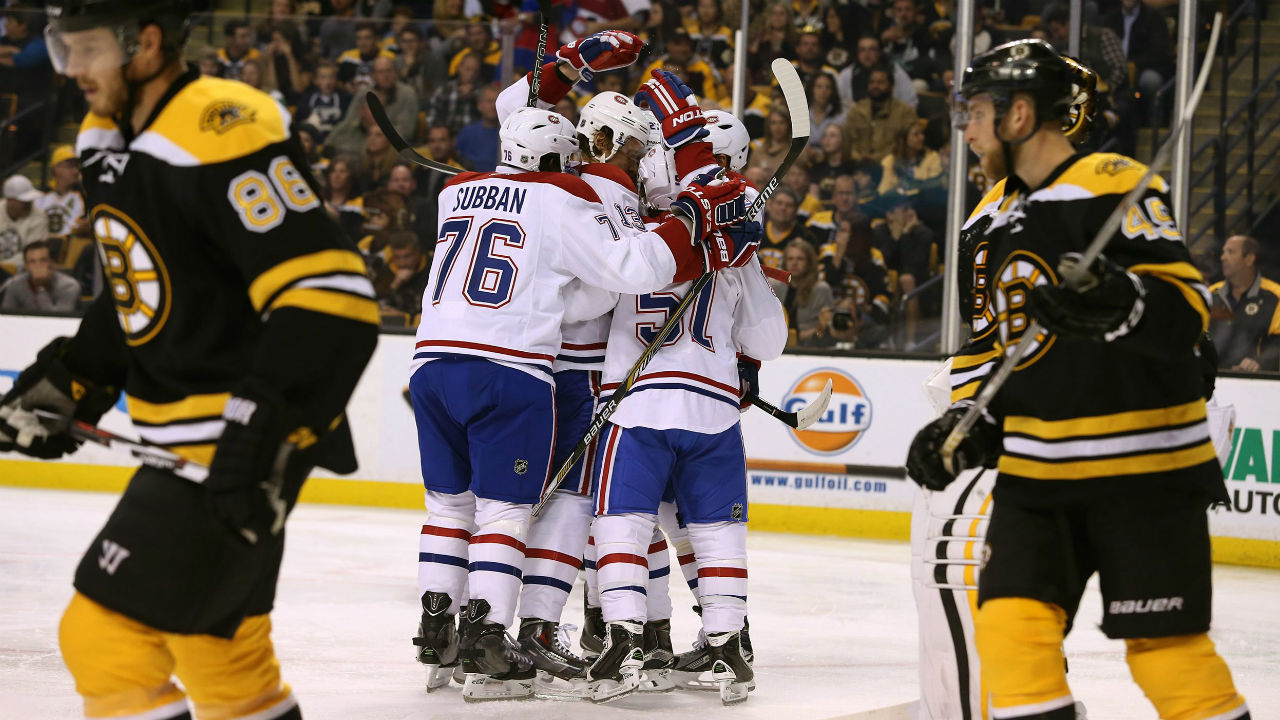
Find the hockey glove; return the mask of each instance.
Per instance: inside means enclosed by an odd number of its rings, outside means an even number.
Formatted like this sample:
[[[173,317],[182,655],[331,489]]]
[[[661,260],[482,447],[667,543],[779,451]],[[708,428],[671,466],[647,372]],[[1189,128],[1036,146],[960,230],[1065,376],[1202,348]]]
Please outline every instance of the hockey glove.
[[[709,251],[717,256],[713,264],[717,270],[723,267],[742,267],[748,264],[758,248],[763,235],[763,225],[756,221],[744,220],[728,227],[718,230],[708,238]]]
[[[738,371],[740,382],[740,412],[745,412],[752,407],[747,395],[759,395],[760,390],[759,381],[759,370],[762,362],[739,352],[738,356]]]
[[[958,406],[952,408],[917,432],[910,446],[906,464],[908,475],[918,484],[927,489],[937,491],[943,490],[955,479],[955,475],[947,471],[941,456],[941,449],[951,431],[964,415],[968,407]],[[994,419],[984,413],[957,448],[953,457],[953,465],[959,473],[965,469],[982,466],[993,466],[1001,451],[1001,433]]]
[[[709,132],[705,129],[706,120],[691,89],[673,73],[660,70],[652,70],[652,79],[643,84],[634,99],[637,106],[651,111],[660,122],[665,143],[670,148],[675,149],[709,137]]]
[[[315,435],[308,429],[289,422],[283,400],[275,393],[255,383],[248,383],[227,402],[223,414],[225,428],[218,442],[205,486],[214,514],[227,526],[250,544],[255,544],[268,535],[277,535],[282,531],[288,510],[288,502],[285,496],[285,471],[294,453],[315,443]]]
[[[630,66],[636,61],[645,44],[638,36],[628,32],[608,30],[600,32],[562,46],[557,53],[557,58],[568,63],[580,73],[583,80],[590,82],[596,72],[602,72]]]
[[[13,450],[36,458],[53,459],[76,450],[81,443],[69,435],[70,419],[96,424],[103,414],[111,408],[119,394],[116,388],[98,386],[70,371],[63,362],[69,338],[56,339],[39,352],[35,362],[18,376],[12,388],[0,402],[0,451]],[[35,410],[43,410],[62,416],[63,420],[51,420],[37,416]]]
[[[745,181],[737,179],[707,184],[694,184],[679,193],[672,205],[672,211],[681,213],[693,221],[692,241],[695,245],[702,244],[716,231],[738,222],[745,216]],[[708,271],[728,266],[733,257],[727,257],[717,264],[720,258],[718,253],[708,253],[705,267]]]
[[[1145,307],[1145,289],[1138,277],[1104,256],[1099,256],[1074,288],[1064,285],[1039,285],[1029,295],[1028,309],[1034,318],[1051,331],[1062,336],[1105,342],[1110,342],[1129,333],[1141,320]],[[1062,256],[1058,266],[1059,277],[1063,277],[1075,270],[1081,258],[1077,252]]]

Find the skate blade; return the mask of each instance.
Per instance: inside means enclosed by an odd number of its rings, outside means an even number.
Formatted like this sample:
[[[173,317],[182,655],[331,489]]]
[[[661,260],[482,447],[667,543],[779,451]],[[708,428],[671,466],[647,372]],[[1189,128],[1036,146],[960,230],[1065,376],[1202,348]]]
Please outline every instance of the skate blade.
[[[454,675],[455,667],[443,667],[439,665],[428,664],[424,665],[426,677],[426,692],[430,693],[447,686]]]
[[[595,703],[604,703],[611,702],[636,692],[639,688],[640,682],[639,676],[634,674],[630,675],[624,673],[621,681],[606,679],[592,682],[590,700]]]
[[[724,705],[732,705],[746,700],[748,696],[750,687],[750,683],[741,683],[726,679],[718,681],[718,688],[721,700]]]
[[[534,683],[534,696],[540,699],[571,701],[589,700],[592,695],[592,690],[589,682],[583,678],[565,680],[543,671],[539,671]]]
[[[463,699],[468,702],[481,702],[497,700],[518,700],[530,698],[533,694],[533,680],[501,680],[477,673],[467,673],[463,691]]]
[[[669,676],[676,689],[696,691],[718,691],[719,687],[718,683],[710,677],[710,672],[701,673],[688,671],[672,670]]]
[[[668,669],[652,669],[641,672],[639,691],[649,693],[660,693],[673,691],[676,687],[676,683],[670,677],[672,671]]]

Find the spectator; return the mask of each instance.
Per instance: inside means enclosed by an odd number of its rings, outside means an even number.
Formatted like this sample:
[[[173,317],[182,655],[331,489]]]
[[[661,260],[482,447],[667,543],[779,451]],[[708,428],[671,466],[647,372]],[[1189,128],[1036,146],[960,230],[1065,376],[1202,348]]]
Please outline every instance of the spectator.
[[[861,23],[870,21],[868,12],[860,3],[851,2],[841,5],[831,4],[826,8],[824,22],[822,27],[821,42],[824,54],[824,62],[839,73],[850,66],[856,60],[850,50],[856,48],[856,40]]]
[[[785,245],[785,268],[791,275],[791,281],[783,300],[790,328],[796,332],[798,346],[827,347],[834,344],[835,339],[831,334],[831,324],[835,302],[831,288],[820,276],[820,269],[815,248],[804,239],[794,239]]]
[[[398,231],[390,234],[387,245],[390,259],[384,262],[379,255],[373,261],[373,281],[376,294],[382,307],[402,312],[412,316],[420,312],[423,295],[429,280],[431,265],[415,234],[409,231]]]
[[[224,27],[224,47],[217,50],[217,57],[220,69],[218,74],[225,79],[240,80],[245,63],[259,60],[262,55],[253,45],[253,32],[247,21],[236,19],[227,21]]]
[[[54,268],[49,246],[46,241],[38,240],[27,245],[23,251],[25,270],[8,281],[0,290],[3,299],[0,303],[0,310],[11,312],[39,311],[44,312],[70,312],[75,310],[81,291],[80,283],[69,275]]]
[[[333,158],[326,169],[322,199],[326,212],[341,224],[353,240],[360,237],[360,228],[363,223],[362,201],[353,164],[349,156],[339,155]]]
[[[1280,285],[1262,276],[1257,269],[1260,246],[1257,240],[1251,236],[1235,235],[1224,243],[1221,255],[1223,280],[1211,286],[1212,300],[1210,334],[1218,354],[1219,366],[1224,369],[1246,372],[1280,372]]]
[[[1120,38],[1125,58],[1134,63],[1136,70],[1136,89],[1148,112],[1147,122],[1153,126],[1163,125],[1163,103],[1156,102],[1159,90],[1167,78],[1172,76],[1174,68],[1174,52],[1167,25],[1163,17],[1148,7],[1140,0],[1121,0],[1120,5],[1102,17],[1102,25]]]
[[[786,0],[772,0],[749,29],[747,54],[748,58],[748,70],[751,84],[767,84],[772,80],[769,68],[773,60],[780,57],[790,59],[795,56],[796,30],[792,20],[793,12],[791,3]]]
[[[313,79],[313,84],[306,89],[298,103],[295,115],[303,122],[314,127],[319,134],[318,139],[322,144],[336,124],[340,122],[349,108],[352,98],[351,94],[338,87],[338,65],[330,60],[321,60],[317,66]]]
[[[480,61],[479,76],[482,82],[486,83],[495,81],[498,67],[501,61],[501,45],[492,38],[488,23],[477,20],[466,25],[465,46],[451,58],[449,66],[449,76],[457,75],[459,65],[464,57],[474,57]]]
[[[267,65],[260,60],[245,61],[241,69],[241,76],[240,81],[258,90],[265,92],[283,106],[286,102],[285,97],[277,87],[275,83],[274,77],[268,78],[263,68]]]
[[[843,106],[836,89],[835,75],[820,71],[814,76],[807,90],[810,106],[810,147],[819,147],[826,129],[831,126],[842,130],[844,119]]]
[[[294,131],[302,148],[304,157],[313,173],[320,176],[327,167],[328,161],[320,156],[321,142],[321,133],[312,125],[308,123],[302,123],[296,127]]]
[[[358,182],[362,187],[371,188],[382,187],[388,179],[398,157],[397,151],[392,147],[381,129],[375,123],[368,131],[361,158]]]
[[[784,106],[775,104],[771,109],[765,124],[765,136],[750,143],[750,162],[752,166],[764,167],[770,175],[780,165],[790,148],[792,129],[790,115]]]
[[[819,248],[823,248],[834,242],[835,234],[841,222],[846,222],[859,214],[857,192],[852,174],[842,174],[832,177],[832,208],[814,214],[807,222],[808,235]]]
[[[34,203],[41,198],[41,194],[27,177],[20,175],[12,175],[3,184],[5,207],[0,213],[0,264],[6,264],[21,269],[22,251],[29,243],[45,240],[48,236],[47,216],[43,213],[34,211]]]
[[[454,133],[464,126],[480,118],[477,103],[479,89],[483,84],[480,79],[480,58],[469,56],[462,59],[458,66],[456,76],[437,88],[429,101],[426,120],[428,128],[443,126],[447,127]]]
[[[871,220],[866,216],[856,212],[839,219],[833,243],[823,248],[822,257],[823,276],[832,289],[839,306],[847,306],[857,321],[857,347],[876,347],[886,339],[891,303],[884,260],[880,252],[873,247]]]
[[[885,16],[880,35],[880,39],[888,58],[902,67],[913,80],[918,81],[916,90],[926,89],[936,72],[932,58],[931,38],[928,29],[920,20],[920,15],[915,0],[894,0]]]
[[[355,36],[355,47],[341,53],[337,61],[339,81],[358,95],[365,88],[373,83],[374,61],[380,59],[394,60],[394,55],[382,49],[378,43],[376,25],[371,22],[362,22],[356,25]],[[392,68],[394,73],[394,62]]]
[[[356,45],[355,22],[358,16],[355,8],[356,0],[330,0],[331,12],[321,24],[318,35],[320,53],[323,58],[336,61],[343,52]]]
[[[1126,60],[1123,45],[1118,35],[1106,27],[1084,25],[1080,39],[1080,60],[1096,72],[1102,85],[1099,89],[1113,94],[1128,85]],[[1069,8],[1060,3],[1044,18],[1050,41],[1059,51],[1065,53],[1069,43],[1070,23]]]
[[[804,226],[815,213],[823,212],[824,207],[816,195],[817,189],[813,182],[807,164],[800,162],[796,162],[788,170],[781,182],[788,187],[801,199],[796,212],[797,222]]]
[[[44,11],[24,4],[15,4],[4,11],[5,33],[0,39],[0,94],[11,94],[17,97],[17,111],[48,98],[53,86],[52,71],[42,30]],[[37,111],[18,123],[10,147],[13,159],[23,157],[40,147],[43,115]],[[7,163],[10,158],[0,158],[0,165]]]
[[[256,40],[259,45],[266,45],[272,42],[274,32],[278,30],[284,31],[284,35],[292,44],[291,50],[294,56],[300,58],[307,54],[309,45],[307,28],[304,23],[299,21],[296,0],[272,0],[270,14],[256,28]]]
[[[409,226],[417,236],[422,246],[430,252],[434,250],[437,233],[437,203],[434,196],[420,194],[414,168],[402,162],[395,165],[388,176],[387,190],[401,194],[406,200],[406,205],[409,215]]]
[[[474,170],[487,172],[495,169],[499,152],[499,122],[495,104],[499,89],[492,85],[487,85],[480,89],[477,103],[480,118],[464,127],[458,132],[456,145],[464,162]]]
[[[870,71],[868,82],[868,96],[851,107],[847,114],[845,126],[851,158],[854,162],[871,161],[877,163],[893,149],[894,138],[901,129],[916,122],[918,118],[913,108],[892,96],[894,80],[885,68],[876,68]]]
[[[221,69],[218,59],[218,52],[215,48],[204,46],[196,54],[198,71],[203,76],[218,77],[220,73]]]
[[[88,222],[85,216],[85,200],[80,179],[80,164],[71,145],[59,145],[53,151],[50,158],[50,165],[53,171],[53,182],[50,190],[35,201],[35,210],[46,215],[49,237],[64,238],[73,234],[84,235],[89,232]]]
[[[733,31],[724,23],[722,6],[719,0],[697,0],[694,14],[684,20],[684,26],[694,45],[693,53],[707,59],[715,69],[721,72],[727,71],[733,62]]]
[[[427,63],[428,57],[422,32],[416,25],[409,25],[401,30],[398,37],[399,52],[395,58],[395,67],[399,80],[414,88],[421,98],[426,96],[425,90],[430,82]]]
[[[894,152],[885,156],[881,164],[883,169],[878,191],[882,195],[895,191],[908,195],[928,194],[941,189],[943,185],[941,158],[938,153],[925,145],[925,121],[919,120],[899,129],[894,141]]]
[[[829,75],[834,84],[837,74],[836,70],[825,65],[823,61],[824,54],[821,43],[819,26],[805,26],[799,31],[796,43],[795,58],[792,62],[803,84],[807,87],[811,87],[816,77],[820,75]]]
[[[792,240],[800,240],[811,243],[807,233],[797,219],[797,212],[801,200],[791,188],[784,185],[778,187],[767,202],[766,211],[765,236],[762,240],[757,254],[764,265],[777,268],[783,268],[785,249]]]
[[[373,61],[373,91],[379,98],[393,127],[409,142],[414,138],[417,124],[418,100],[416,92],[409,86],[397,80],[393,60],[387,57],[379,57]],[[375,125],[364,94],[359,94],[351,103],[345,116],[333,130],[327,144],[339,152],[356,155],[361,152],[369,129]]]
[[[278,91],[288,104],[292,105],[305,86],[297,48],[300,43],[293,29],[287,26],[282,26],[271,31],[270,41],[266,46],[265,58],[266,84]]]
[[[919,221],[910,197],[895,192],[881,198],[885,211],[885,223],[876,226],[873,231],[873,243],[884,258],[888,269],[897,273],[897,286],[902,296],[907,296],[932,277],[937,261],[934,232]],[[907,341],[914,341],[921,313],[921,298],[915,297],[908,302],[906,311]]]
[[[705,59],[694,54],[694,42],[689,33],[684,27],[677,27],[667,39],[666,47],[667,53],[650,64],[641,75],[641,82],[648,81],[652,70],[665,70],[673,73],[680,77],[700,100],[706,100],[723,106],[728,104],[729,96],[721,81],[719,74]]]
[[[391,259],[388,244],[391,235],[396,232],[411,230],[412,219],[408,210],[407,199],[404,195],[386,188],[379,188],[365,194],[361,199],[362,221],[359,232],[362,236],[356,246],[368,257],[378,256],[385,260]]]
[[[856,166],[848,160],[846,138],[842,126],[828,125],[823,131],[820,140],[820,160],[810,168],[811,179],[817,187],[816,197],[825,208],[832,204],[835,185],[841,176],[847,176],[852,186],[852,175]]]
[[[623,30],[634,33],[639,33],[647,26],[652,6],[651,0],[621,0],[617,2],[609,2],[598,0],[585,0],[577,3],[576,14],[571,22],[565,24],[561,34],[561,43],[567,43],[603,30]]]
[[[385,29],[378,45],[383,49],[397,56],[403,52],[403,48],[400,42],[404,30],[413,26],[414,18],[414,9],[406,5],[396,5],[391,10],[389,21],[384,25]],[[419,30],[419,39],[421,35]]]
[[[878,198],[878,190],[882,169],[879,163],[871,161],[865,161],[853,164],[853,177],[859,204],[871,203]]]
[[[420,213],[415,212],[419,224],[426,230],[420,237],[427,249],[434,249],[438,219],[438,206],[436,198],[450,178],[444,174],[426,169],[418,171],[416,179],[419,193],[428,200]],[[464,167],[457,155],[454,132],[446,124],[427,128],[427,146],[417,148],[419,152],[431,159],[460,169]]]
[[[871,70],[880,67],[888,68],[892,74],[894,97],[914,109],[918,103],[918,96],[910,77],[902,67],[891,61],[886,60],[878,40],[873,36],[867,35],[858,39],[855,61],[840,72],[837,78],[837,88],[844,105],[850,105],[867,97],[867,87]]]
[[[793,22],[796,28],[803,32],[803,28],[822,28],[824,10],[828,3],[823,0],[793,0],[792,6],[793,14]]]

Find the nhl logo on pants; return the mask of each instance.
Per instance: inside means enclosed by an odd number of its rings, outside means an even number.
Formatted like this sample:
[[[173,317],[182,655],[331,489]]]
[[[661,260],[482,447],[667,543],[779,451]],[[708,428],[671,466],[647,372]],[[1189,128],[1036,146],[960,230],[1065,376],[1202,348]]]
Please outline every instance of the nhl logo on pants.
[[[514,464],[514,472],[518,475],[525,475],[528,469],[528,461],[524,459],[517,459]]]

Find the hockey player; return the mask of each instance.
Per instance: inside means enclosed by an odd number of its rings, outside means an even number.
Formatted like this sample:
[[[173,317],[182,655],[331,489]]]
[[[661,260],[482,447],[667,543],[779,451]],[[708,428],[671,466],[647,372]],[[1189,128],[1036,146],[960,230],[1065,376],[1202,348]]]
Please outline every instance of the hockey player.
[[[703,239],[743,216],[742,183],[690,187],[675,201],[684,217],[671,217],[652,232],[620,236],[595,192],[580,179],[560,172],[578,150],[575,131],[561,115],[530,107],[514,113],[503,122],[500,170],[493,173],[461,173],[440,194],[440,236],[423,307],[410,383],[422,454],[428,521],[422,532],[419,578],[423,607],[421,645],[445,666],[457,652],[468,675],[464,695],[473,700],[528,696],[535,673],[530,658],[505,641],[504,630],[514,620],[531,507],[549,480],[554,443],[555,409],[551,371],[561,344],[561,324],[605,313],[596,294],[569,286],[576,277],[595,289],[642,292],[728,265],[735,253],[728,247],[704,253]],[[470,596],[459,642],[452,631],[464,584]],[[716,243],[733,240],[717,234]]]
[[[1143,176],[1145,168],[1120,155],[1077,155],[1061,129],[1070,100],[1071,69],[1050,47],[1041,41],[1015,41],[983,54],[966,70],[961,89],[967,112],[966,140],[989,177],[1008,177],[975,220],[982,253],[974,307],[987,321],[953,361],[951,410],[921,430],[911,444],[907,466],[914,481],[938,491],[955,480],[941,462],[939,448],[1005,347],[1021,341],[1035,345],[956,454],[965,466],[996,466],[995,500],[983,554],[974,636],[995,717],[1070,719],[1074,714],[1061,648],[1088,576],[1098,571],[1103,587],[1105,634],[1125,640],[1130,671],[1162,717],[1189,720],[1248,718],[1249,712],[1207,635],[1210,616],[1210,567],[1206,506],[1225,493],[1207,422],[1196,345],[1209,319],[1204,287],[1168,209],[1167,185],[1159,178],[1133,208],[1079,290],[1056,284],[1122,197]],[[1047,329],[1035,338],[1020,336],[1034,317]],[[1098,385],[1092,393],[1079,391],[1080,377]]]
[[[57,458],[77,448],[65,421],[42,425],[31,411],[41,409],[95,423],[123,390],[133,423],[142,437],[211,468],[201,485],[154,467],[140,467],[75,573],[75,593],[61,620],[59,647],[90,718],[301,718],[296,701],[281,677],[270,639],[270,618],[288,513],[313,465],[349,473],[356,465],[343,409],[376,343],[379,314],[357,250],[324,212],[300,147],[289,137],[289,117],[270,97],[241,83],[200,76],[181,60],[189,26],[185,2],[66,1],[50,3],[47,34],[53,66],[83,88],[90,111],[77,137],[92,230],[110,288],[91,305],[73,338],[59,338],[41,351],[0,404],[0,447],[44,458]]]

